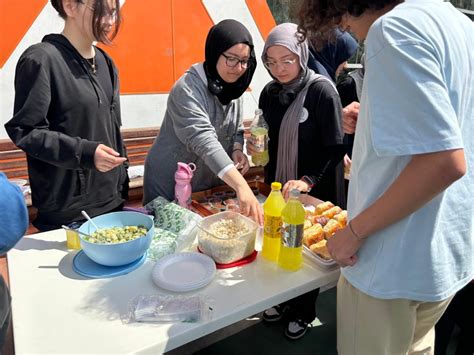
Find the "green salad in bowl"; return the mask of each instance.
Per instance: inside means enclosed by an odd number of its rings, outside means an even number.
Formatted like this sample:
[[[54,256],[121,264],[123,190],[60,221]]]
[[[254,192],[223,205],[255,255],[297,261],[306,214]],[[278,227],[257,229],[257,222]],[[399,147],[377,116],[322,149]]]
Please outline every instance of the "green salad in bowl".
[[[91,234],[91,237],[84,237],[84,239],[91,243],[110,244],[127,242],[144,236],[147,234],[148,230],[144,226],[140,225],[141,226],[129,226],[106,228],[97,230]]]

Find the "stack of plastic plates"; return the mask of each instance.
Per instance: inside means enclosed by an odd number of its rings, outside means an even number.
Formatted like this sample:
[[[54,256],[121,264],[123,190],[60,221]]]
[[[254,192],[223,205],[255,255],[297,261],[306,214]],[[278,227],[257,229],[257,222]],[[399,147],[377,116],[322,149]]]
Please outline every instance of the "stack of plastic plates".
[[[195,290],[203,287],[210,283],[214,277],[216,269],[215,262],[209,256],[202,254],[190,252],[179,253],[168,255],[158,260],[153,269],[152,274],[152,278],[156,285],[164,289],[176,292],[186,292]]]

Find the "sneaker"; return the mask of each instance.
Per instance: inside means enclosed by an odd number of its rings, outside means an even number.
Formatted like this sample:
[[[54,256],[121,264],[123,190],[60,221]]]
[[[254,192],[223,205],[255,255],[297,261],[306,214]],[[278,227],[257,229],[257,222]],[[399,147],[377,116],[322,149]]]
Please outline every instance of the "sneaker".
[[[283,316],[283,311],[280,305],[278,305],[268,309],[263,312],[263,320],[265,320],[267,322],[275,322],[280,320]]]
[[[285,335],[289,338],[295,340],[300,338],[304,336],[310,324],[300,319],[295,319],[294,321],[290,321],[286,330],[285,331]]]

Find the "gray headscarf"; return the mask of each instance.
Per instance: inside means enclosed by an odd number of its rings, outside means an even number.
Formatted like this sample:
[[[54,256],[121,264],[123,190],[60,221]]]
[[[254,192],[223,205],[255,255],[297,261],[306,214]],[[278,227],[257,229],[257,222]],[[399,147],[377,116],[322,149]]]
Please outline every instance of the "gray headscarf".
[[[297,25],[292,23],[284,23],[275,27],[269,34],[264,47],[262,56],[262,60],[266,62],[267,52],[268,48],[274,46],[283,46],[293,53],[298,56],[301,69],[299,76],[291,82],[284,84],[280,83],[282,88],[279,94],[280,101],[284,102],[288,96],[292,97],[296,96],[286,111],[281,124],[279,134],[278,149],[275,179],[283,184],[290,180],[294,180],[299,179],[298,175],[298,139],[299,121],[302,114],[305,100],[307,92],[311,84],[319,80],[331,81],[321,75],[317,74],[312,70],[307,67],[309,53],[308,44],[306,40],[300,43],[297,30]],[[277,81],[269,71],[270,75]]]

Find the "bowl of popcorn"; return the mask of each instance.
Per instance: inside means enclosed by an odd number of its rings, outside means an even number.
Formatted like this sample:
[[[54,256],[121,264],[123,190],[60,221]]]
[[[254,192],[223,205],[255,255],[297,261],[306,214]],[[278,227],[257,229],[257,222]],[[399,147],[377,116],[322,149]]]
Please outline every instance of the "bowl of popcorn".
[[[91,219],[98,228],[97,230],[90,220],[86,222],[77,230],[90,236],[80,235],[80,241],[81,247],[85,254],[92,260],[98,264],[106,266],[120,266],[132,263],[140,258],[145,254],[151,243],[154,233],[154,225],[152,216],[137,212],[123,211],[109,213],[95,217]]]
[[[244,258],[253,253],[255,249],[255,243],[258,226],[254,221],[236,212],[230,211],[226,211],[206,217],[197,223],[198,230],[198,247],[201,252],[211,257],[216,263],[223,264],[229,264]]]

